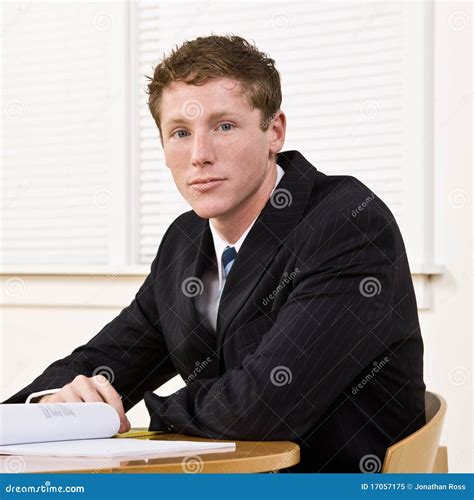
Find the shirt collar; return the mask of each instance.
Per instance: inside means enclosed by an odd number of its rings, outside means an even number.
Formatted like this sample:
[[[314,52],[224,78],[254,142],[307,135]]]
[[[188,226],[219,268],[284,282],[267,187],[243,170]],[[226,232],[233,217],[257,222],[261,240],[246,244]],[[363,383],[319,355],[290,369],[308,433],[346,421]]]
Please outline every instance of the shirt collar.
[[[221,289],[223,280],[222,257],[222,253],[227,246],[233,246],[237,253],[258,217],[258,215],[248,227],[237,241],[232,245],[222,238],[213,225],[212,220],[209,224],[213,239],[215,252],[217,258],[219,281],[219,289]],[[276,166],[277,170],[277,174],[275,184],[270,195],[271,196],[276,187],[279,183],[285,172],[282,167],[277,164]]]

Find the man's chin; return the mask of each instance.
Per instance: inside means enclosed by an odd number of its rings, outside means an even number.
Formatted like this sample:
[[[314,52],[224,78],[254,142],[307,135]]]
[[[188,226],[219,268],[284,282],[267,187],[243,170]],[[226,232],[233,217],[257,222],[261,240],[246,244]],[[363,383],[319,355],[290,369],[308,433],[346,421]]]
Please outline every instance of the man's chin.
[[[219,217],[223,215],[229,211],[229,207],[218,207],[198,206],[193,206],[194,212],[200,217],[204,219],[211,219]]]

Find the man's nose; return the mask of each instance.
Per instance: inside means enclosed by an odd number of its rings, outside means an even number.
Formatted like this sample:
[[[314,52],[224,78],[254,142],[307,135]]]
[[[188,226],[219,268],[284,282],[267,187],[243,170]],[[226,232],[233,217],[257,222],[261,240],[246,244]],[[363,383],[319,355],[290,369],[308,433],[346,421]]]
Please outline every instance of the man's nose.
[[[209,137],[202,133],[196,133],[194,137],[191,162],[192,162],[193,166],[201,166],[210,163],[214,162],[213,155],[213,151],[211,142]]]

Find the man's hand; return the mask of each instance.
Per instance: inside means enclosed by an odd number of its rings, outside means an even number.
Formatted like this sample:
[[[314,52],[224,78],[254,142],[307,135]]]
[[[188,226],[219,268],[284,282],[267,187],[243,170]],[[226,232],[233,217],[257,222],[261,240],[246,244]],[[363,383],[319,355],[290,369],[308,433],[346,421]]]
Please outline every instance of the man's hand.
[[[105,402],[113,406],[116,410],[120,418],[120,426],[119,433],[128,432],[131,426],[126,416],[120,395],[117,392],[103,374],[92,377],[87,377],[84,375],[77,375],[71,383],[67,384],[59,391],[53,394],[43,396],[39,401],[43,403],[78,402]]]

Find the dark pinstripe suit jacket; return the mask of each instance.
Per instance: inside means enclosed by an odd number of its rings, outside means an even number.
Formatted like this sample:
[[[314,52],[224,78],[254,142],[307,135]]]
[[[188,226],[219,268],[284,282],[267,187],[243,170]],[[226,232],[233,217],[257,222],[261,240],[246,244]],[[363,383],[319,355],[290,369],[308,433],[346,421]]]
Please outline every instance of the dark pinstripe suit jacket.
[[[301,445],[301,463],[289,471],[319,472],[363,471],[368,456],[380,463],[388,446],[424,425],[423,349],[415,297],[404,245],[397,224],[387,206],[363,184],[351,176],[327,176],[319,172],[296,150],[280,153],[276,159],[286,173],[247,236],[234,263],[221,298],[216,334],[207,330],[194,305],[194,296],[202,291],[199,278],[206,267],[217,265],[208,221],[190,211],[177,218],[165,233],[149,274],[133,301],[89,342],[49,366],[39,377],[5,403],[23,402],[30,392],[66,385],[78,374],[90,376],[98,366],[108,366],[114,373],[113,385],[122,396],[126,411],[144,398],[151,417],[150,428],[217,438],[257,440],[293,440]],[[168,397],[160,397],[151,392],[178,373],[185,379],[187,386]]]

